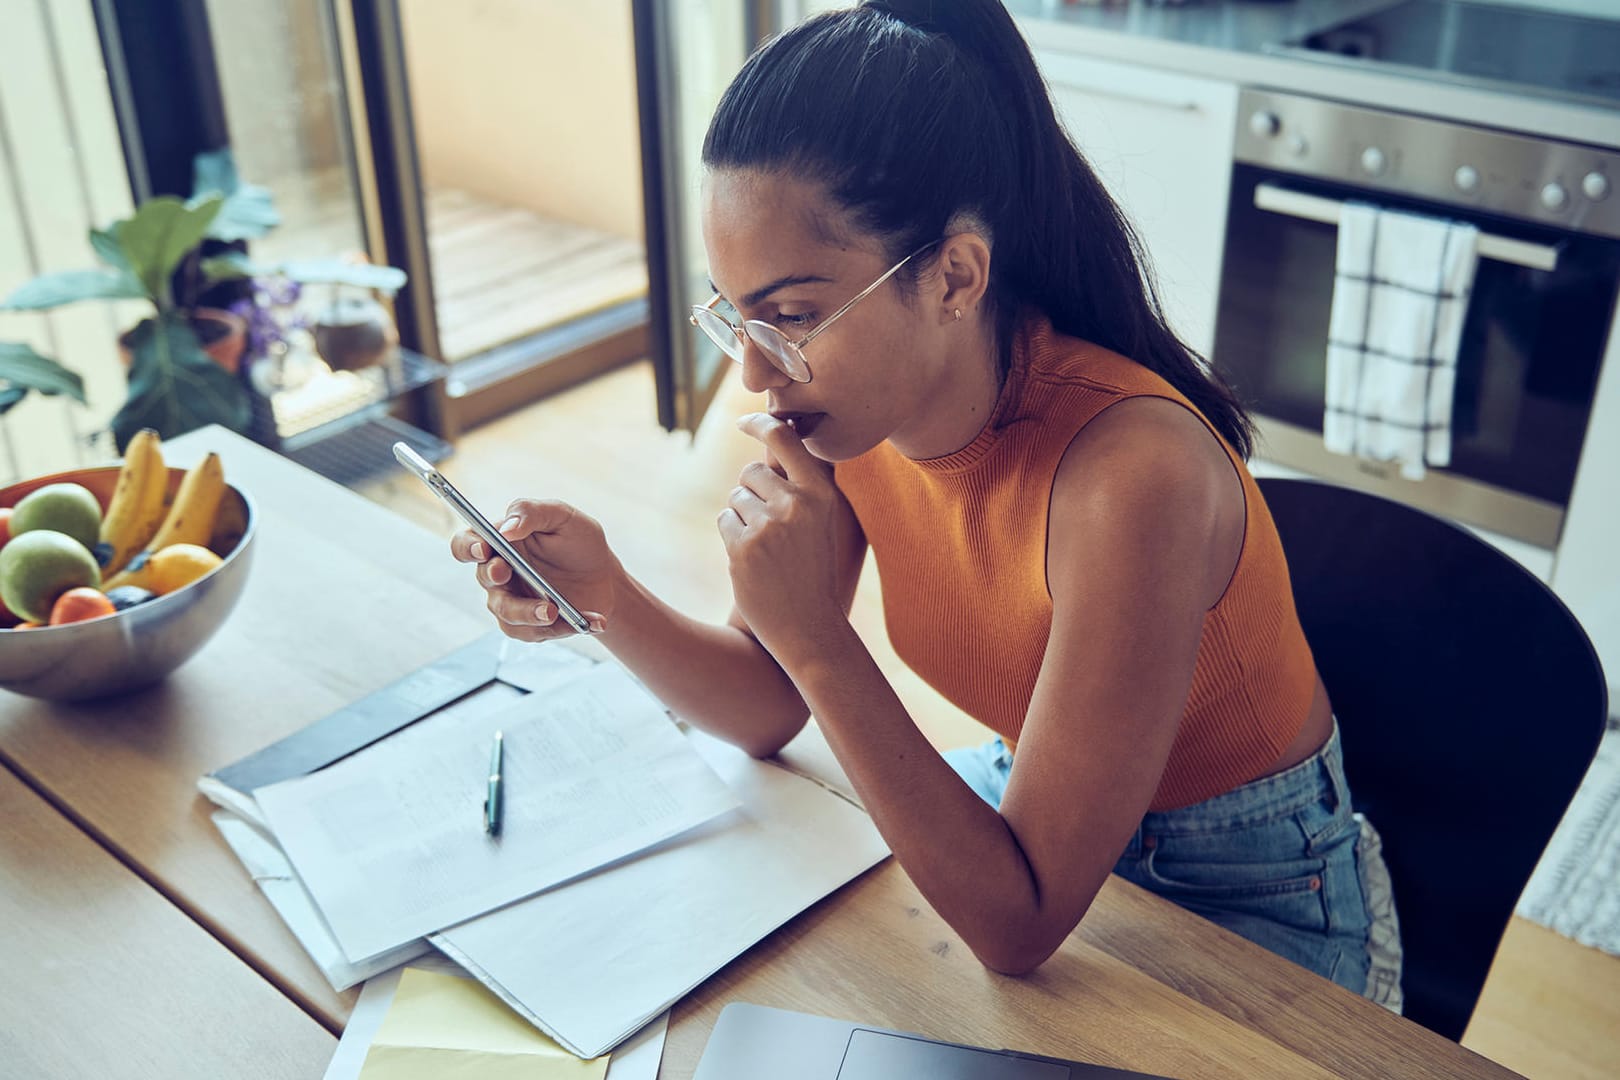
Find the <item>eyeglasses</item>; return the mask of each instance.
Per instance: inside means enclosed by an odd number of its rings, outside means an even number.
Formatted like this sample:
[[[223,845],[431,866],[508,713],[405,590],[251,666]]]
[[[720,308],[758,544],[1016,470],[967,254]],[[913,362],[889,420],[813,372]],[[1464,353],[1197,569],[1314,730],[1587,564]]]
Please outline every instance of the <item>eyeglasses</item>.
[[[802,349],[857,304],[877,289],[914,257],[933,245],[933,241],[906,256],[802,338],[794,342],[773,324],[757,319],[747,320],[740,327],[714,309],[723,297],[717,292],[704,304],[691,307],[690,322],[702,330],[727,356],[741,365],[745,355],[745,338],[754,342],[777,369],[794,381],[804,383],[811,381],[811,371]]]

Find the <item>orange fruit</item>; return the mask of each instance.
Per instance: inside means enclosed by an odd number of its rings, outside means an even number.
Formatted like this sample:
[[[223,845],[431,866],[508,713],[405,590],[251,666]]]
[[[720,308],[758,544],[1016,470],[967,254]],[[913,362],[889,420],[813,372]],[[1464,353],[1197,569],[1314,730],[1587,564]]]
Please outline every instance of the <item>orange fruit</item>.
[[[67,590],[54,603],[50,616],[50,625],[58,625],[97,618],[115,613],[116,609],[112,601],[96,588],[80,587]]]

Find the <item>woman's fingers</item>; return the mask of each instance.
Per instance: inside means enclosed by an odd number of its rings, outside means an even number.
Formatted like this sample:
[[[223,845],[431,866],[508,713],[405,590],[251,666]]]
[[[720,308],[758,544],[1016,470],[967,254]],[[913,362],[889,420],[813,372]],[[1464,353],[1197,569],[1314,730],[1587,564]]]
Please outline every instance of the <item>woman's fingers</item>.
[[[512,572],[510,567],[503,558],[496,557],[489,559],[478,565],[475,574],[478,583],[486,589],[500,588],[508,584],[512,578]]]
[[[461,530],[451,537],[450,546],[453,557],[462,562],[482,562],[489,558],[487,546],[470,530]]]
[[[733,510],[745,525],[756,521],[766,509],[766,505],[762,498],[751,488],[742,483],[733,488],[728,499],[728,507]]]
[[[540,641],[573,635],[577,632],[562,618],[555,605],[549,601],[515,596],[500,592],[491,592],[488,597],[487,606],[507,635],[524,641]],[[593,634],[602,634],[606,628],[605,618],[597,612],[582,612]]]
[[[569,504],[553,500],[517,499],[509,504],[506,515],[497,527],[500,532],[509,539],[516,540],[537,533],[554,533],[569,523],[578,512]]]

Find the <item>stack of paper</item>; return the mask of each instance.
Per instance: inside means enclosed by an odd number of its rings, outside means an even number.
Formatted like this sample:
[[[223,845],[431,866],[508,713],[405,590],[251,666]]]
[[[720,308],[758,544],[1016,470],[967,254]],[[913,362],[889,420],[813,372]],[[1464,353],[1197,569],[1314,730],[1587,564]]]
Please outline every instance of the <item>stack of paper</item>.
[[[562,888],[431,936],[430,940],[563,1045],[582,1057],[594,1056],[615,1045],[779,925],[886,856],[887,849],[865,812],[818,782],[752,758],[724,742],[693,731],[689,736],[697,750],[742,800],[742,808],[640,856]]]
[[[224,808],[213,816],[223,835],[335,988],[343,989],[437,947],[527,1020],[579,1058],[597,1058],[619,1044],[771,930],[882,859],[888,851],[813,726],[776,762],[763,762],[701,733],[681,731],[639,684],[612,663],[580,663],[578,655],[546,649],[558,662],[535,664],[535,649],[510,681],[424,718],[318,772],[241,793],[223,778],[261,770],[279,747],[200,781],[201,789]],[[483,835],[480,814],[490,735],[499,726],[507,737],[507,826],[498,840]],[[319,740],[329,743],[333,727],[325,720]],[[308,739],[291,748],[297,757],[309,751]],[[539,690],[520,698],[513,686]]]
[[[489,1080],[657,1080],[668,1016],[661,1016],[613,1051],[611,1059],[580,1060],[522,1021],[484,987],[446,961],[426,960],[367,980],[323,1080],[436,1080],[457,1075]]]
[[[614,665],[602,664],[549,695],[528,695],[469,731],[467,724],[427,720],[317,773],[257,789],[253,794],[270,829],[350,961],[366,959],[640,852],[737,806],[738,800],[689,745],[658,703]],[[499,837],[484,834],[483,813],[492,731],[504,732],[505,823]]]

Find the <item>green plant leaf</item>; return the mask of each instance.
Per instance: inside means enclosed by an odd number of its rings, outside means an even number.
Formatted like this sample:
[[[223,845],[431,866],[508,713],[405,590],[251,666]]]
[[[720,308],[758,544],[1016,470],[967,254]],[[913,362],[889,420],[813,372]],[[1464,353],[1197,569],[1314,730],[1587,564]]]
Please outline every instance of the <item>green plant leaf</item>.
[[[214,422],[238,432],[246,431],[250,418],[250,405],[244,385],[205,354],[182,313],[171,311],[140,323],[127,338],[132,356],[128,398],[111,423],[119,453],[142,427],[153,427],[165,440]]]
[[[93,248],[104,263],[112,268],[133,274],[133,268],[118,236],[122,222],[115,222],[105,230],[91,229],[90,234],[90,241]]]
[[[104,268],[66,271],[42,275],[20,286],[0,304],[0,308],[11,310],[43,310],[74,302],[97,299],[151,299],[141,281],[127,271]]]
[[[222,209],[209,228],[207,236],[227,242],[261,237],[282,221],[273,205],[270,192],[265,187],[241,183],[232,153],[228,148],[198,154],[194,161],[193,199],[215,192],[225,198]]]
[[[221,281],[244,279],[271,272],[273,268],[256,263],[247,255],[237,252],[228,252],[221,255],[203,259],[199,267],[206,282],[211,285]]]
[[[350,263],[334,258],[324,259],[293,260],[281,264],[280,269],[285,276],[302,284],[340,284],[381,290],[391,293],[403,287],[407,279],[404,271],[393,267],[359,263]]]
[[[187,204],[172,196],[158,196],[144,202],[132,217],[122,224],[117,237],[135,272],[151,297],[163,307],[162,299],[168,296],[169,278],[182,259],[203,240],[225,201],[219,194],[211,194]]]
[[[51,359],[40,354],[27,344],[12,342],[0,342],[0,382],[7,384],[0,392],[0,415],[7,411],[25,397],[28,391],[33,390],[47,395],[66,394],[82,404],[86,403],[82,378]]]

